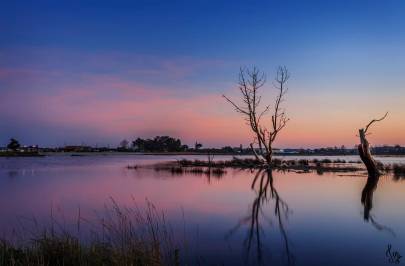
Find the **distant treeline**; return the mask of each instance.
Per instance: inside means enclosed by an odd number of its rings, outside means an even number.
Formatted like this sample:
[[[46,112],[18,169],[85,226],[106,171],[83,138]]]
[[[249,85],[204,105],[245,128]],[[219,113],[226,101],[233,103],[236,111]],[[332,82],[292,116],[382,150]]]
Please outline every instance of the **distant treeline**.
[[[132,142],[132,147],[125,146],[126,141],[125,140],[121,142],[121,146],[119,148],[124,150],[132,148],[134,151],[145,152],[181,152],[186,151],[189,149],[187,145],[182,144],[180,139],[173,138],[169,136],[157,136],[152,139],[144,139],[138,138]]]
[[[351,148],[347,148],[343,146],[341,147],[330,147],[326,148],[306,149],[286,149],[282,150],[282,153],[302,155],[358,155],[358,151],[357,147]],[[398,145],[393,146],[383,146],[371,147],[372,154],[377,155],[405,155],[405,147]]]
[[[123,140],[119,148],[121,150],[130,150],[138,152],[188,152],[211,153],[227,153],[231,154],[236,153],[241,153],[243,149],[239,148],[234,148],[227,146],[220,148],[203,148],[203,145],[201,143],[195,142],[194,147],[190,147],[187,145],[182,144],[181,139],[173,138],[169,136],[157,136],[152,139],[146,139],[138,138],[134,141],[133,141],[131,146],[125,145],[129,142]]]
[[[153,138],[147,139],[138,138],[130,142],[126,140],[121,141],[118,147],[94,147],[86,145],[72,145],[55,148],[38,147],[37,145],[31,146],[22,145],[15,139],[11,139],[7,147],[0,148],[0,155],[7,153],[5,152],[22,153],[49,152],[132,152],[155,153],[167,153],[176,152],[210,154],[230,154],[253,155],[251,148],[242,146],[236,147],[227,146],[220,148],[206,148],[200,143],[196,141],[193,147],[183,144],[180,139],[167,136],[157,136]],[[342,146],[340,147],[331,147],[311,149],[275,149],[273,150],[276,155],[322,155],[326,156],[339,155],[358,155],[357,147],[349,148]],[[393,146],[380,146],[371,148],[371,152],[376,155],[405,155],[405,147],[398,145]]]

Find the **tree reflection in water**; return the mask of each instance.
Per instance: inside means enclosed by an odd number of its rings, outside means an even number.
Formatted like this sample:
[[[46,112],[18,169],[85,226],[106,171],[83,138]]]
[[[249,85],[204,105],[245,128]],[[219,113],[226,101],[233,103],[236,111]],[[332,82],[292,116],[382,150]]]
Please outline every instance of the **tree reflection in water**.
[[[395,237],[395,233],[392,229],[377,222],[371,213],[370,213],[373,206],[373,195],[377,187],[379,180],[380,176],[378,175],[373,175],[369,174],[361,195],[361,203],[363,204],[364,208],[364,213],[363,217],[366,222],[370,222],[377,230],[381,231],[385,231],[389,233]]]
[[[265,264],[263,257],[263,249],[262,236],[264,236],[264,231],[260,221],[266,220],[272,225],[272,220],[263,209],[267,204],[272,203],[274,204],[274,211],[273,213],[275,217],[283,239],[285,252],[287,257],[286,261],[288,265],[294,264],[294,257],[290,249],[290,245],[284,225],[284,221],[288,219],[288,217],[291,212],[288,205],[280,196],[273,184],[273,175],[272,170],[262,169],[257,171],[253,180],[251,187],[255,192],[256,196],[249,211],[249,215],[241,219],[235,227],[227,234],[227,238],[234,234],[239,229],[244,225],[248,225],[249,227],[247,235],[244,244],[246,251],[245,264],[249,264],[251,258],[252,248],[256,247],[256,254],[257,264],[261,265]]]

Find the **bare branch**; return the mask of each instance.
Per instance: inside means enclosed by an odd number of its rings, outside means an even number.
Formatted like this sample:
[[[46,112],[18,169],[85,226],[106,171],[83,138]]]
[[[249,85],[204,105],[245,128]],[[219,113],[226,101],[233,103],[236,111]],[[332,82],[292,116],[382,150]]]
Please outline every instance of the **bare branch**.
[[[261,119],[263,115],[264,115],[269,111],[270,107],[270,105],[267,105],[263,111],[262,111],[258,117],[258,121],[259,123]]]
[[[388,113],[387,111],[386,114],[382,117],[379,119],[374,119],[371,121],[369,123],[365,128],[364,133],[367,133],[367,131],[372,124],[376,122],[379,122],[383,120],[387,117]]]
[[[241,108],[242,107],[237,106],[234,102],[224,95],[222,95],[225,99],[233,105],[237,112],[243,113],[244,114],[249,115],[249,113]]]

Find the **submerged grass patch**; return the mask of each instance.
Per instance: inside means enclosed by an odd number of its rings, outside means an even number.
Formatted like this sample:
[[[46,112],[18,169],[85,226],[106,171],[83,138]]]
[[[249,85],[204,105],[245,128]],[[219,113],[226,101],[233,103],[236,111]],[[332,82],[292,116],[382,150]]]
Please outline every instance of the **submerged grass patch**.
[[[173,175],[181,175],[185,174],[202,175],[207,176],[222,177],[225,173],[226,175],[226,171],[224,168],[220,167],[186,167],[179,165],[178,166],[176,162],[175,164],[162,164],[156,165],[153,169],[156,171],[164,171],[169,172]],[[127,168],[130,169],[135,169],[133,168]]]
[[[174,174],[184,174],[189,173],[199,175],[215,175],[219,177],[226,173],[226,168],[243,169],[259,169],[267,167],[262,161],[250,158],[240,158],[234,157],[233,159],[225,161],[201,160],[190,160],[184,159],[172,162],[157,164],[147,167],[151,167],[157,171],[168,171]],[[348,161],[341,159],[332,160],[327,158],[323,159],[310,159],[287,160],[275,158],[272,163],[272,168],[275,170],[286,171],[294,171],[300,173],[304,173],[314,171],[319,174],[330,172],[340,173],[345,172],[354,172],[365,171],[365,168],[361,162],[362,161]],[[405,165],[401,165],[395,164],[393,165],[377,162],[378,168],[384,173],[394,173],[397,179],[401,178],[405,178]],[[127,169],[137,169],[139,166],[132,166]]]
[[[225,161],[220,161],[188,160],[184,159],[176,162],[170,162],[163,165],[159,164],[154,166],[154,170],[168,170],[177,173],[197,173],[207,171],[205,170],[200,170],[202,167],[208,169],[214,169],[213,172],[223,173],[225,168],[248,169],[258,169],[266,167],[261,161],[255,159],[249,158],[240,159],[240,158],[235,157],[231,160]],[[313,170],[317,171],[318,173],[329,172],[340,172],[359,171],[364,169],[347,162],[344,160],[338,160],[332,161],[328,159],[318,160],[317,159],[311,160],[306,159],[292,160],[283,160],[276,157],[273,161],[273,169],[278,170],[305,172]]]

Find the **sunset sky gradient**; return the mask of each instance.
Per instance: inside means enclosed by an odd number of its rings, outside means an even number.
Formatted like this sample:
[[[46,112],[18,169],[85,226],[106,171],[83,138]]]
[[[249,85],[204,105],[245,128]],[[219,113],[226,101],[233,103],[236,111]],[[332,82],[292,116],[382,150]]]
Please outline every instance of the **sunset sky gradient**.
[[[264,98],[271,103],[275,92],[271,85],[277,65],[286,65],[291,73],[287,100],[284,105],[291,120],[277,142],[278,147],[352,146],[357,142],[356,131],[374,117],[390,112],[388,119],[374,127],[369,140],[374,144],[405,144],[405,2],[393,0],[381,1],[217,1],[134,1],[115,3],[104,1],[15,1],[3,2],[0,12],[0,146],[5,145],[10,137],[15,137],[25,144],[38,144],[42,146],[58,146],[66,144],[117,145],[123,139],[169,135],[180,138],[190,145],[197,140],[206,147],[247,144],[251,141],[250,130],[220,95],[225,94],[234,99],[238,98],[236,85],[239,66],[255,66],[267,72],[268,86],[263,89]]]

